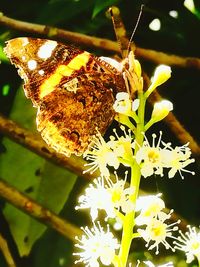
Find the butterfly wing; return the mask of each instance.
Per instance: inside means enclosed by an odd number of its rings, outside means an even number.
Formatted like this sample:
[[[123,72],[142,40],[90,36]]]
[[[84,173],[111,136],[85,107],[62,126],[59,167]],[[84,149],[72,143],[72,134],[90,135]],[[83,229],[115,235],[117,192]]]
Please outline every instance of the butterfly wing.
[[[58,152],[68,156],[72,153],[81,154],[86,150],[92,136],[98,131],[103,134],[113,119],[114,115],[113,105],[114,101],[114,94],[119,91],[124,91],[124,83],[121,75],[117,70],[98,58],[85,51],[50,40],[29,38],[16,38],[8,41],[5,51],[11,61],[19,70],[19,74],[25,80],[24,89],[26,96],[32,100],[34,106],[38,108],[37,119],[37,127],[45,141]]]

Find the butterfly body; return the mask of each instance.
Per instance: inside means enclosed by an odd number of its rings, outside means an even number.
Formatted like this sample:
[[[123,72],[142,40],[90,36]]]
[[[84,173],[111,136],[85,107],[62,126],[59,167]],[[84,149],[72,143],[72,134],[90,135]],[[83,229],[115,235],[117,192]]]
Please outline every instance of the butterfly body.
[[[24,81],[24,91],[26,96],[31,99],[34,106],[38,109],[36,123],[37,121],[37,127],[46,143],[58,152],[68,156],[72,153],[79,155],[83,153],[87,148],[91,138],[98,131],[103,134],[113,119],[115,114],[113,107],[116,92],[125,91],[124,81],[120,72],[104,61],[87,52],[55,41],[43,39],[22,37],[13,39],[7,42],[5,49],[7,55],[11,61],[19,70],[19,74]]]

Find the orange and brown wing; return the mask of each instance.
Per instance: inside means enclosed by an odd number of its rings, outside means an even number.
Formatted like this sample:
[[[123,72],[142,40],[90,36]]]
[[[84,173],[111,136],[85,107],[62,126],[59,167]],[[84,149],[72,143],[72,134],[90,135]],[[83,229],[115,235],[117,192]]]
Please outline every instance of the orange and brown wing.
[[[25,82],[24,89],[26,96],[32,100],[34,106],[38,108],[37,121],[37,127],[45,141],[58,152],[68,156],[72,153],[81,154],[86,150],[92,136],[98,132],[104,133],[114,116],[113,106],[115,93],[124,90],[124,84],[120,73],[115,69],[89,53],[51,40],[28,38],[18,38],[8,41],[5,51],[13,64],[19,68],[19,73]]]

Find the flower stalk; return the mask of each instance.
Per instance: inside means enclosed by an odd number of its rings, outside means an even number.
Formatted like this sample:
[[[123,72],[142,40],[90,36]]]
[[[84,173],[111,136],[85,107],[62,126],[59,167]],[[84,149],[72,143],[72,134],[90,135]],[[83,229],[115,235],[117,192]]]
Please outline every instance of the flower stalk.
[[[138,197],[141,177],[145,178],[154,174],[164,176],[164,168],[169,170],[168,177],[171,178],[178,172],[183,179],[183,172],[194,174],[194,173],[184,168],[195,160],[190,159],[191,152],[187,144],[173,149],[170,142],[166,143],[161,139],[162,131],[157,141],[157,135],[152,133],[152,144],[149,143],[145,133],[151,126],[166,117],[173,108],[172,103],[167,100],[156,103],[154,106],[151,117],[146,124],[145,112],[146,100],[156,87],[165,82],[171,76],[171,69],[167,66],[161,66],[157,68],[151,84],[145,93],[143,90],[143,79],[141,76],[141,67],[138,61],[134,59],[134,55],[130,54],[128,58],[129,69],[126,68],[124,72],[125,83],[127,86],[127,92],[121,92],[117,94],[113,107],[116,112],[115,119],[122,124],[120,128],[122,135],[115,128],[107,143],[100,134],[96,135],[88,150],[84,155],[90,162],[85,165],[89,167],[88,171],[94,172],[98,167],[102,175],[95,179],[85,191],[85,195],[82,195],[79,199],[79,205],[75,209],[89,209],[91,218],[94,226],[91,230],[87,227],[83,229],[85,234],[79,241],[78,247],[83,252],[73,253],[81,258],[75,262],[84,262],[86,267],[99,267],[101,263],[108,265],[112,264],[115,267],[121,267],[132,266],[129,262],[129,257],[130,249],[133,239],[139,238],[143,238],[146,243],[146,247],[150,250],[156,249],[155,254],[159,254],[159,246],[161,245],[168,249],[175,250],[166,239],[178,239],[173,236],[173,232],[178,230],[179,221],[170,224],[167,221],[171,218],[172,210],[168,213],[164,210],[165,206],[164,201],[160,198],[162,194],[152,196]],[[99,210],[104,210],[106,214],[105,218],[106,224],[109,217],[122,225],[121,243],[119,243],[110,231],[110,227],[107,224],[107,230],[97,221]],[[117,171],[120,165],[129,168],[130,180],[129,185],[127,182],[128,171],[126,171],[124,180],[117,177]],[[183,244],[176,243],[177,249],[186,250],[183,236],[179,239]],[[110,176],[110,168],[114,168],[115,172],[115,182]],[[161,266],[173,266],[170,262]],[[194,255],[199,259],[199,253]],[[148,266],[154,266],[152,262]],[[194,234],[194,230],[190,233]]]
[[[133,211],[126,214],[124,219],[123,222],[123,230],[122,234],[121,245],[119,254],[120,262],[121,265],[116,267],[122,267],[127,265],[127,262],[131,244],[132,243],[133,235],[133,231],[135,224],[135,208]],[[143,93],[143,89],[138,92],[139,105],[138,110],[138,120],[136,124],[135,135],[135,140],[136,146],[135,145],[134,157],[138,151],[139,147],[142,145],[144,137],[144,122],[145,106],[146,100]],[[130,167],[131,167],[131,176],[130,187],[134,189],[133,193],[130,197],[132,202],[134,207],[136,205],[136,201],[138,197],[140,183],[141,175],[140,167],[136,161],[135,159],[133,163]]]

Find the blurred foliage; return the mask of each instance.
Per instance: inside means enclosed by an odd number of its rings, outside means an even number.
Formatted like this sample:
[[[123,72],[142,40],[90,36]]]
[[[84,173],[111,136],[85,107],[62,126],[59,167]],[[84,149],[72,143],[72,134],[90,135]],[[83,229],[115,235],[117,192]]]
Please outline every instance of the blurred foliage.
[[[128,33],[130,36],[136,23],[141,4],[145,4],[140,22],[135,34],[134,40],[138,46],[177,55],[186,56],[200,57],[200,4],[198,0],[194,1],[195,8],[192,12],[184,6],[184,1],[180,0],[157,1],[153,0],[104,0],[28,0],[0,0],[0,11],[7,16],[21,20],[59,27],[64,29],[110,39],[115,40],[114,30],[111,21],[106,14],[107,8],[112,5],[118,5]],[[83,183],[80,178],[73,187],[77,176],[47,162],[26,149],[21,147],[1,136],[0,153],[0,176],[22,191],[33,197],[41,203],[58,213],[62,210],[62,216],[78,225],[84,224],[84,218],[78,216],[73,207],[76,201],[79,190]],[[50,229],[45,231],[46,227],[36,222],[1,200],[0,231],[7,239],[18,267],[57,267],[62,266],[67,267],[72,265],[72,244],[54,231]],[[196,140],[200,141],[200,114],[199,110],[200,88],[200,79],[199,70],[186,68],[178,68],[172,67],[172,78],[159,90],[161,95],[174,102],[174,113],[180,121],[193,136]],[[0,112],[6,116],[10,117],[21,125],[30,129],[34,129],[35,119],[34,109],[22,93],[21,81],[15,68],[10,65],[2,50],[6,40],[17,36],[31,36],[26,33],[12,30],[5,26],[0,26],[0,58],[1,62],[0,69]],[[199,226],[200,216],[200,203],[199,159],[197,158],[196,163],[190,167],[196,171],[196,176],[185,174],[185,179],[182,181],[179,175],[172,179],[152,177],[141,181],[142,189],[151,192],[162,192],[169,208],[174,208],[177,213],[184,217],[191,223]],[[163,140],[177,144],[177,140],[163,122],[152,129],[155,131],[164,130]],[[153,63],[142,60],[142,65],[145,71],[151,76],[155,67]],[[149,25],[157,17],[161,23],[161,29],[157,31],[150,30]],[[143,244],[139,244],[134,255],[143,260],[144,256],[142,252]],[[187,266],[183,263],[184,255],[178,252],[179,262],[175,266]],[[0,252],[0,267],[7,266]],[[177,11],[177,18],[170,16],[171,9]],[[95,51],[91,48],[92,52],[106,56],[105,51]],[[152,255],[148,253],[145,257],[152,259]],[[162,253],[161,256],[172,257]],[[29,255],[22,258],[18,255]]]

